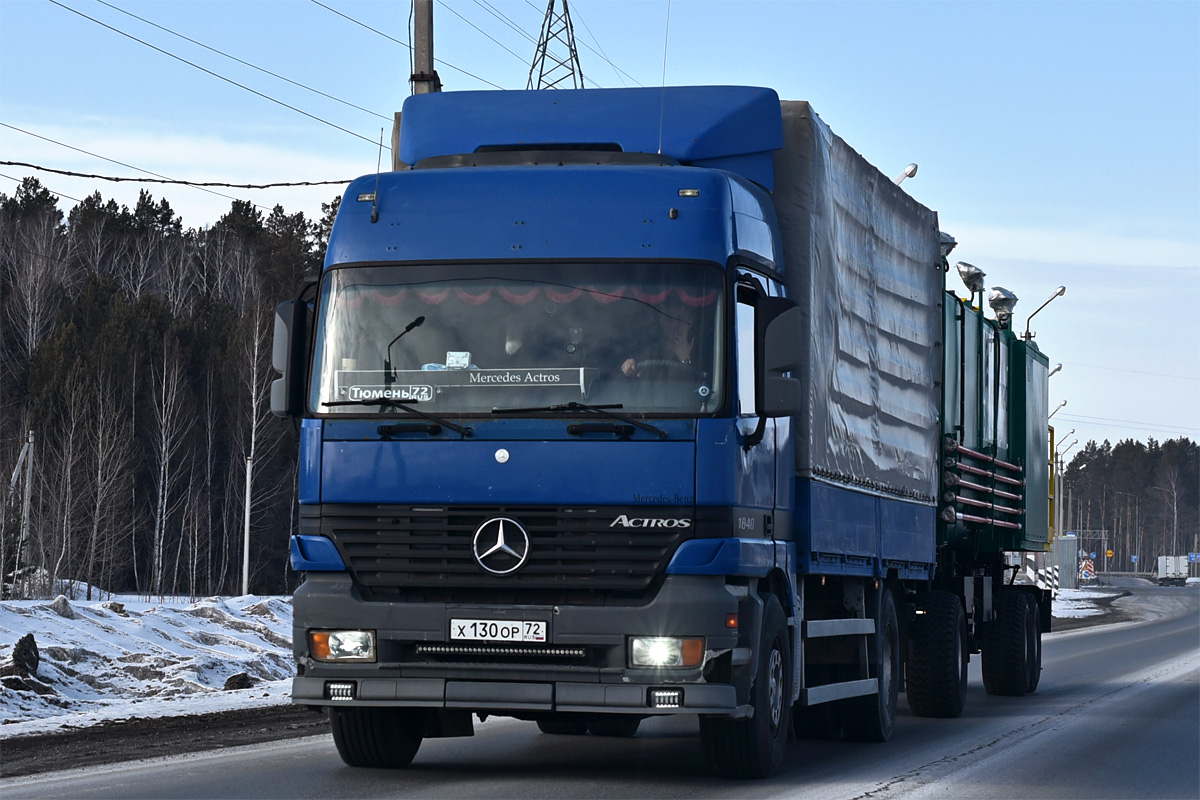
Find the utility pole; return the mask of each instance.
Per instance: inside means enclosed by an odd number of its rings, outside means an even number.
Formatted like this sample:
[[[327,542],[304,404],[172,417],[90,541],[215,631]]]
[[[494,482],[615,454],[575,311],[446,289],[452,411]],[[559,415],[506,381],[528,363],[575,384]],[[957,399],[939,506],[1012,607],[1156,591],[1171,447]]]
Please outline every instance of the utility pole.
[[[555,13],[556,0],[549,0],[538,43],[527,83],[527,89],[584,88],[584,79],[578,56],[567,0],[561,0],[562,13]],[[566,50],[565,56],[558,54]]]
[[[412,33],[412,73],[410,79],[413,94],[421,94],[442,91],[442,84],[434,66],[433,21],[433,0],[413,0],[413,11],[414,29]]]
[[[0,499],[0,599],[4,599],[3,576],[3,568],[6,564],[4,531],[7,506],[19,480],[24,471],[24,484],[22,498],[22,521],[14,555],[13,584],[14,596],[25,596],[16,589],[17,575],[19,571],[22,550],[28,541],[30,532],[31,492],[33,473],[33,451],[35,439],[35,432],[31,430],[27,435],[26,442],[21,450],[7,490]]]

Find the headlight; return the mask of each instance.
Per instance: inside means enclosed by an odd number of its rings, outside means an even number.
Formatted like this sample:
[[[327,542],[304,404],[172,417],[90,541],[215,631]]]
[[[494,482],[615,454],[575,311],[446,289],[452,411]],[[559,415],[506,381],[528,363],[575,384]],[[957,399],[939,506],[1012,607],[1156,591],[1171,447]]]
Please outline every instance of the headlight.
[[[309,633],[309,652],[315,660],[329,662],[372,662],[376,661],[375,646],[375,636],[373,631],[314,631]]]
[[[699,666],[702,662],[704,653],[704,638],[654,637],[632,637],[629,641],[630,665],[634,667],[673,668],[690,668]]]

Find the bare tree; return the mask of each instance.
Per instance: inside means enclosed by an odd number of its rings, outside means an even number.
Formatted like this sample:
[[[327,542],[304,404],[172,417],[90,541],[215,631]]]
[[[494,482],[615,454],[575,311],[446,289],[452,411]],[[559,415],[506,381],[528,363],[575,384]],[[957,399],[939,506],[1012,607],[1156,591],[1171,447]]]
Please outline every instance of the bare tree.
[[[97,215],[88,225],[71,227],[70,249],[75,259],[89,271],[101,276],[113,275],[116,271],[116,265],[124,262],[125,253],[129,246],[129,239],[114,233],[112,221],[108,215]]]
[[[161,268],[156,282],[159,292],[165,299],[173,317],[180,318],[191,307],[197,283],[193,243],[193,238],[176,235],[167,238],[163,243]]]
[[[53,525],[46,525],[43,531],[49,545],[58,551],[52,567],[45,561],[52,586],[57,586],[59,581],[68,576],[74,579],[80,574],[74,536],[78,515],[79,496],[86,493],[86,487],[81,486],[87,477],[79,478],[79,431],[83,424],[84,415],[81,404],[67,401],[63,407],[57,423],[51,427],[54,433],[47,459],[43,462],[47,469],[52,503],[47,503],[47,514]],[[77,387],[82,383],[81,370],[77,362],[70,374],[69,385]]]
[[[1180,470],[1178,466],[1173,464],[1162,464],[1159,475],[1159,480],[1163,485],[1154,487],[1155,490],[1161,493],[1170,512],[1171,524],[1171,534],[1170,547],[1168,548],[1165,529],[1163,535],[1162,552],[1172,555],[1178,555],[1178,527],[1180,484]]]
[[[130,237],[127,256],[121,261],[117,276],[123,291],[129,299],[135,299],[148,290],[156,267],[159,261],[163,235],[160,230],[151,228]]]
[[[54,215],[42,212],[16,221],[14,252],[8,260],[10,267],[6,282],[10,288],[5,307],[10,323],[16,331],[17,359],[26,364],[40,343],[49,333],[55,322],[66,280],[66,243]]]
[[[183,470],[180,463],[185,457],[184,447],[192,419],[187,404],[188,389],[185,378],[184,366],[177,343],[167,334],[164,339],[160,362],[154,365],[152,376],[152,397],[151,408],[154,437],[150,457],[154,470],[152,481],[154,492],[152,503],[153,515],[149,590],[153,594],[162,595],[165,577],[167,538],[170,523],[182,500],[177,489]]]
[[[92,475],[89,533],[84,570],[87,586],[87,599],[92,600],[92,588],[103,574],[108,574],[102,559],[113,552],[111,542],[120,536],[122,500],[130,482],[130,468],[134,453],[132,422],[124,412],[124,405],[117,391],[118,384],[107,372],[102,372],[95,378],[88,408],[86,440],[89,446],[88,467]],[[110,543],[109,547],[102,547],[105,542]]]

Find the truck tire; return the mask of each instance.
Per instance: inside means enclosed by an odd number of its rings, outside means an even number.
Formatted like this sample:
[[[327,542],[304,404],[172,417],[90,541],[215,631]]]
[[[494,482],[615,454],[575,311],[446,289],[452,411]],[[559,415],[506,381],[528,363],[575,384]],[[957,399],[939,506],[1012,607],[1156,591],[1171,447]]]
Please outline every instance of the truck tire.
[[[347,765],[357,767],[398,769],[409,767],[421,744],[425,721],[425,712],[413,709],[360,707],[356,708],[342,708],[330,707],[329,714],[332,735],[339,755]]]
[[[1041,673],[1041,634],[1037,602],[1026,592],[1015,590],[1001,592],[997,599],[997,616],[982,644],[982,672],[985,689],[990,695],[1009,696],[1023,696],[1036,690]]]
[[[754,714],[742,720],[702,715],[700,719],[700,734],[706,753],[721,775],[738,778],[765,778],[774,773],[784,761],[790,727],[791,695],[791,668],[790,639],[781,604],[774,595],[765,599],[755,678],[749,694]]]
[[[619,715],[606,715],[591,718],[587,723],[587,729],[593,736],[616,737],[631,737],[635,735],[640,725],[641,718],[633,716]]]
[[[918,599],[917,606],[923,613],[918,615],[910,633],[910,655],[906,669],[907,701],[914,715],[922,717],[953,718],[960,716],[964,707],[967,688],[968,653],[966,616],[961,602],[957,596],[947,591],[933,591]]]
[[[587,720],[580,716],[568,715],[559,715],[552,718],[537,720],[537,726],[542,733],[553,735],[584,735],[588,729]]]
[[[853,741],[883,742],[890,739],[897,711],[900,674],[899,626],[894,599],[891,590],[885,587],[879,591],[875,619],[877,632],[868,638],[868,654],[871,675],[877,678],[879,685],[877,694],[850,698],[843,702],[843,727],[846,738]]]

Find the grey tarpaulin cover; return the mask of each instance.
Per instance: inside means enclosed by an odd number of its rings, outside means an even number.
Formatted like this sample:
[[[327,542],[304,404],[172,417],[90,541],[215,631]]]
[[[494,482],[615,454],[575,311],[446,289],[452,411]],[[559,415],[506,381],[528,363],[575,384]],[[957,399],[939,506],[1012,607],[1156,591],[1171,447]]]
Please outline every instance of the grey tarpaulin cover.
[[[801,304],[805,329],[799,333],[805,356],[799,375],[808,407],[797,421],[797,468],[802,476],[931,503],[935,501],[939,471],[941,339],[941,302],[944,283],[936,212],[921,205],[834,134],[804,101],[782,103],[785,147],[776,153],[774,198],[784,242],[784,272],[789,294]]]

